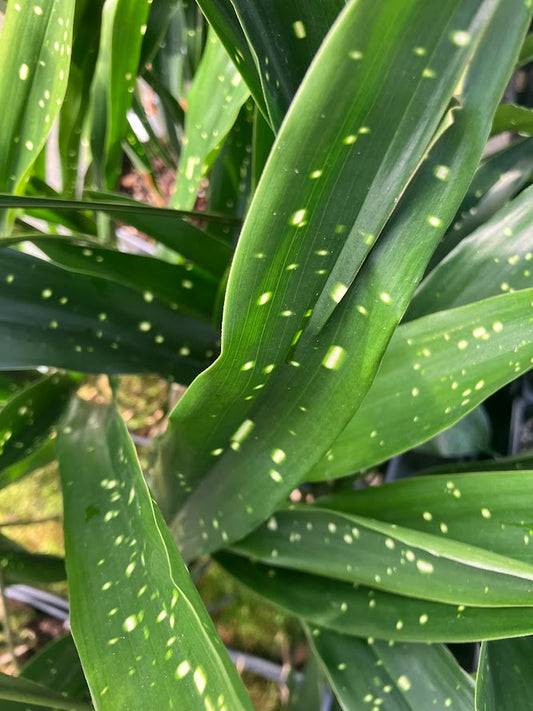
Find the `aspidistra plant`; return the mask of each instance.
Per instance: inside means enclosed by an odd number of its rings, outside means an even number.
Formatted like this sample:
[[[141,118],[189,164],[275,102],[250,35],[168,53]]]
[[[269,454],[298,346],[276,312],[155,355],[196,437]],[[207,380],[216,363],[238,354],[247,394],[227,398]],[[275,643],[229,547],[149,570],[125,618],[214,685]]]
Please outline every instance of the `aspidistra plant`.
[[[17,101],[30,117],[16,125],[12,113],[4,115],[3,150],[11,159],[0,207],[40,211],[51,230],[30,230],[23,217],[3,239],[0,365],[7,370],[44,365],[69,371],[108,373],[155,372],[190,386],[169,417],[148,490],[124,424],[112,403],[104,407],[68,400],[80,376],[61,375],[62,401],[23,442],[20,459],[33,456],[63,409],[56,442],[65,506],[65,539],[73,637],[94,708],[104,711],[156,708],[242,710],[252,706],[183,563],[211,553],[228,572],[269,601],[300,618],[325,675],[342,709],[505,709],[498,684],[513,685],[504,657],[516,665],[530,641],[491,642],[533,633],[530,471],[444,474],[319,498],[310,505],[290,505],[288,495],[304,483],[332,481],[378,465],[455,424],[497,390],[529,370],[533,359],[530,275],[533,153],[525,140],[480,164],[495,112],[516,63],[531,16],[531,3],[523,0],[363,0],[252,4],[238,0],[198,0],[211,29],[199,63],[200,11],[189,3],[107,0],[85,40],[99,55],[86,62],[79,46],[68,89],[56,80],[67,75],[70,49],[46,57],[58,108],[62,95],[64,194],[20,196],[38,150],[20,162],[18,145],[44,146],[49,128],[34,122],[34,82],[59,24],[50,7],[9,0],[0,54],[7,57],[19,37]],[[182,136],[178,186],[171,204],[190,210],[202,177],[213,175],[206,213],[150,208],[101,190],[115,188],[136,73],[159,89],[167,123],[184,118],[169,141],[173,151]],[[25,430],[16,403],[39,391],[44,413],[54,375],[16,391],[0,414],[7,452],[3,485],[23,474],[6,432]],[[137,226],[160,243],[155,257],[122,255],[102,232],[101,213]],[[3,679],[0,694],[12,704],[54,704],[50,689],[67,693],[32,668],[24,681]],[[86,199],[73,202],[75,168],[64,151],[79,151],[75,136],[90,131],[92,167],[85,178]],[[477,687],[444,646],[445,642],[484,641]],[[173,48],[189,46],[194,74],[188,98],[182,68],[170,77]],[[230,237],[240,225],[233,207],[249,200],[235,251]],[[31,240],[48,262],[17,248]],[[75,27],[79,34],[88,8],[78,3]],[[127,52],[120,35],[125,24],[134,35]],[[54,233],[64,214],[68,235]],[[71,25],[75,3],[63,3]],[[189,40],[173,44],[178,27]],[[40,184],[38,162],[29,189]],[[505,170],[511,176],[502,190],[499,179]],[[223,298],[221,342],[217,324]],[[84,708],[81,695],[71,708]]]

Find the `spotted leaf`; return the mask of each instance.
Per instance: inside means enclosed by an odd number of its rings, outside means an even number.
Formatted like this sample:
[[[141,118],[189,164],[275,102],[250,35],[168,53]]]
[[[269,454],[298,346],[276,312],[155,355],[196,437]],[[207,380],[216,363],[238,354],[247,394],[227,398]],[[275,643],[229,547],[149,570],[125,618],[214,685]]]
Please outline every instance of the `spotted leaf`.
[[[176,189],[171,201],[173,207],[183,209],[193,209],[201,180],[216,157],[227,134],[235,122],[242,106],[249,95],[249,90],[216,34],[211,29],[207,38],[207,46],[187,97],[189,107],[186,114],[184,142],[177,176]]]
[[[509,14],[507,5],[447,2],[438,7],[446,16],[435,19],[433,6],[417,2],[398,19],[398,3],[388,2],[378,5],[396,31],[385,48],[381,30],[369,34],[365,18],[375,12],[375,2],[349,3],[320,49],[297,94],[275,144],[245,222],[231,270],[224,311],[221,357],[189,390],[172,415],[162,448],[161,467],[167,482],[166,515],[176,514],[171,527],[187,558],[215,548],[253,528],[292,490],[350,420],[371,384],[384,351],[435,246],[455,212],[483,150],[490,119],[515,58],[529,11],[517,0],[517,13]],[[385,89],[377,61],[361,61],[358,52],[367,52],[394,68],[405,67],[393,57],[409,58],[417,101],[406,101],[404,85],[390,75],[390,91]],[[453,122],[443,133],[426,115],[426,108],[434,118],[441,101],[443,113],[466,67],[459,108],[452,112]],[[440,78],[424,76],[428,58],[413,51],[435,31]],[[485,56],[491,56],[495,46],[505,49],[498,64],[500,74],[488,73]],[[439,137],[416,174],[412,175],[437,133]],[[414,144],[396,141],[403,131],[417,138]],[[517,37],[514,46],[498,41],[502,33]],[[382,102],[394,104],[394,114],[375,108]],[[399,203],[394,212],[394,184],[401,185]],[[369,93],[363,77],[371,84],[379,76],[379,86]],[[452,27],[469,27],[469,35],[453,33]],[[365,106],[380,117],[374,127]],[[230,501],[229,492],[237,492],[240,507]],[[201,516],[208,523],[200,533],[196,523]],[[397,103],[391,97],[403,86]],[[407,152],[400,161],[396,149]],[[438,168],[446,164],[446,176]]]
[[[210,708],[220,711],[252,708],[236,671],[192,582],[167,528],[149,493],[124,423],[112,408],[92,406],[79,401],[74,403],[59,429],[57,446],[65,508],[65,542],[72,631],[95,706],[100,711],[161,709]]]
[[[368,468],[423,442],[450,426],[504,385],[531,368],[533,353],[532,338],[533,326],[531,305],[533,290],[529,289],[512,294],[506,294],[458,308],[433,314],[400,326],[394,335],[387,350],[379,372],[360,408],[326,453],[309,472],[308,480],[316,480],[340,477]]]
[[[0,263],[0,311],[3,315],[0,325],[0,367],[5,369],[26,367],[30,368],[45,365],[83,372],[109,373],[156,372],[185,384],[206,367],[216,351],[218,335],[214,328],[173,308],[158,298],[148,296],[146,291],[133,289],[103,278],[71,271],[11,249],[3,248]]]
[[[384,641],[362,640],[312,626],[309,631],[309,638],[316,653],[343,709],[349,711],[359,708],[378,709],[390,709],[396,711],[425,711],[429,708],[444,709],[451,708],[460,711],[471,711],[474,703],[474,685],[471,679],[461,668],[448,649],[440,645],[388,644]]]
[[[309,622],[344,634],[388,640],[414,642],[465,642],[533,634],[533,607],[481,607],[441,603],[379,590],[373,587],[350,583],[320,575],[315,575],[277,566],[262,564],[241,556],[219,551],[215,558],[231,575],[270,603]]]

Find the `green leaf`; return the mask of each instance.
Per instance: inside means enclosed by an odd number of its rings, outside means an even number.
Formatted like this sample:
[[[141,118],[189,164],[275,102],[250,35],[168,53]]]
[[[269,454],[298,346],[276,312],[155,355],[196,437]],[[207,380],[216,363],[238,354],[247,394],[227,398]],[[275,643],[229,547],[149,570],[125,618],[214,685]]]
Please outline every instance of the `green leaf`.
[[[345,711],[352,711],[358,708],[382,708],[397,711],[425,711],[429,708],[444,709],[449,707],[463,711],[472,711],[474,699],[474,684],[445,647],[435,645],[395,644],[391,647],[384,641],[366,641],[314,627],[310,631],[309,638],[316,653],[319,657],[337,698]]]
[[[229,0],[199,0],[198,4],[210,24],[218,35],[232,60],[248,86],[256,103],[265,117],[268,115],[260,79],[251,48],[249,46],[234,7]]]
[[[0,311],[3,315],[0,325],[0,368],[50,366],[82,372],[111,373],[157,372],[186,384],[208,365],[216,349],[217,333],[213,328],[170,307],[155,297],[150,302],[144,293],[108,280],[70,271],[11,249],[3,249],[0,264]]]
[[[66,580],[64,561],[61,557],[52,555],[31,553],[20,545],[0,533],[0,563],[6,584],[19,583],[34,585],[43,583],[47,584]]]
[[[533,61],[533,33],[530,33],[525,39],[522,46],[519,57],[517,66],[520,67]]]
[[[467,414],[454,424],[420,445],[417,449],[418,452],[436,455],[443,458],[456,458],[486,454],[491,450],[491,423],[484,407],[480,405]]]
[[[15,393],[0,410],[0,473],[4,470],[33,453],[49,437],[50,431],[61,415],[72,393],[81,381],[81,376],[53,374],[38,381]]]
[[[373,518],[436,535],[443,535],[450,539],[482,547],[527,563],[533,563],[533,541],[529,514],[532,504],[531,486],[533,479],[533,471],[500,471],[471,473],[413,478],[378,487],[326,497],[320,500],[320,506],[336,511]]]
[[[58,435],[58,453],[65,506],[65,543],[70,596],[72,630],[95,705],[101,711],[126,708],[130,711],[164,708],[252,709],[243,686],[189,576],[163,520],[150,496],[124,423],[112,408],[95,408],[78,400],[65,419]]]
[[[224,274],[232,255],[232,250],[227,244],[185,221],[188,218],[219,222],[226,224],[234,224],[239,221],[229,218],[201,213],[182,212],[170,209],[156,208],[119,195],[91,191],[86,194],[93,200],[77,201],[38,197],[18,197],[7,195],[0,195],[0,207],[12,207],[30,210],[37,208],[47,208],[59,211],[90,210],[101,212],[135,227],[196,264],[207,271],[216,275]]]
[[[29,0],[9,3],[4,22],[0,46],[0,94],[3,98],[3,108],[0,120],[0,191],[21,192],[31,166],[42,150],[66,91],[69,68],[74,5],[74,0],[61,0],[39,4]]]
[[[39,683],[56,692],[66,694],[72,698],[89,701],[90,696],[74,642],[70,634],[56,639],[49,643],[32,658],[24,667],[20,675],[24,679]],[[3,701],[2,711],[36,711],[40,707],[24,705],[14,701],[10,702]],[[51,707],[46,707],[51,711]],[[56,711],[57,707],[52,710]]]
[[[370,386],[383,353],[447,221],[451,220],[483,149],[490,116],[518,49],[497,39],[504,33],[520,40],[528,14],[517,1],[516,14],[492,5],[448,2],[439,5],[439,16],[426,4],[416,2],[401,10],[392,0],[379,4],[381,19],[393,28],[385,41],[379,22],[370,33],[366,19],[374,17],[375,2],[349,3],[322,46],[302,84],[280,132],[247,217],[232,266],[225,305],[221,358],[191,387],[174,412],[163,445],[162,468],[167,470],[168,516],[189,496],[171,525],[186,557],[193,557],[243,535],[268,514],[308,472],[310,464],[322,454],[348,422]],[[438,124],[467,65],[468,71],[453,124],[441,135]],[[500,75],[487,74],[486,54],[506,45],[505,54],[498,63]],[[457,46],[453,27],[469,31],[470,45]],[[437,48],[430,59],[413,51],[422,44]],[[440,138],[412,181],[412,177],[438,132]],[[241,506],[229,505],[227,491],[237,491]],[[444,181],[439,165],[452,166]],[[391,67],[384,85],[381,66]],[[196,524],[200,517],[206,525],[199,535]],[[388,219],[387,227],[369,252]],[[440,77],[427,76],[428,67]]]
[[[491,551],[490,545],[483,547],[461,542],[443,533],[429,533],[355,514],[302,506],[276,512],[268,521],[248,536],[232,546],[232,550],[267,564],[280,566],[372,587],[402,595],[451,604],[477,606],[529,606],[533,584],[533,564]],[[461,490],[456,486],[449,495],[456,502],[461,496]]]
[[[529,187],[513,200],[490,220],[458,244],[447,256],[423,281],[412,300],[406,315],[406,320],[414,319],[427,314],[456,307],[510,291],[515,291],[529,287],[533,284],[533,247],[531,237],[531,225],[533,221],[533,187]]]
[[[90,89],[96,63],[100,35],[103,0],[77,0],[75,8],[71,65],[65,99],[59,115],[58,128],[58,145],[61,164],[62,192],[63,196],[73,196],[78,186],[80,161],[81,142],[83,127],[86,120],[90,101]]]
[[[268,5],[247,2],[247,0],[236,0],[232,3],[253,55],[261,83],[272,127],[277,132],[299,86],[313,58],[327,33],[346,3],[342,0],[294,0],[288,3],[283,0],[276,0]],[[230,5],[228,0],[219,0],[218,6]]]
[[[0,474],[0,488],[3,488],[29,474],[38,468],[44,467],[55,461],[55,443],[53,439],[49,439],[45,444],[38,448],[31,454],[20,461],[2,470]]]
[[[0,698],[5,700],[16,701],[26,706],[22,707],[26,709],[28,704],[34,704],[34,706],[58,709],[63,709],[66,711],[92,711],[92,706],[85,702],[72,699],[68,699],[64,696],[51,690],[40,684],[18,677],[12,677],[0,672]]]
[[[533,135],[533,110],[526,107],[510,103],[499,106],[494,117],[491,134],[495,135],[505,131],[509,131],[529,136]]]
[[[478,168],[454,221],[445,234],[430,260],[429,271],[442,261],[451,250],[466,236],[482,225],[530,182],[533,175],[533,139],[520,139],[500,151],[488,157]]]
[[[56,264],[72,271],[94,276],[127,286],[143,293],[144,300],[150,304],[154,298],[181,312],[208,322],[213,322],[214,305],[217,293],[217,281],[211,276],[191,263],[177,264],[169,264],[155,258],[118,252],[115,250],[102,248],[89,243],[83,246],[71,242],[73,238],[36,236],[25,236],[30,240]]]
[[[531,330],[531,305],[533,290],[528,289],[516,293],[506,294],[455,309],[432,314],[399,327],[386,352],[379,372],[362,405],[326,453],[309,472],[308,480],[320,480],[344,476],[370,467],[423,442],[456,422],[501,387],[529,369],[533,355],[532,341],[526,336]]]
[[[151,4],[149,0],[108,0],[103,7],[100,45],[91,94],[92,107],[91,124],[91,146],[97,182],[100,187],[114,188],[119,174],[122,151],[121,143],[127,131],[127,110],[131,107],[133,90],[137,75],[144,33],[146,32],[148,15]]]
[[[476,711],[511,711],[522,707],[525,699],[529,698],[531,681],[533,670],[532,662],[533,640],[532,636],[520,639],[502,640],[482,644],[477,678],[476,693]]]
[[[289,613],[303,618],[309,622],[341,633],[386,640],[430,642],[464,642],[522,635],[533,633],[533,607],[478,607],[446,604],[404,596],[330,578],[262,564],[225,552],[216,554],[216,560],[233,576],[264,599]]]
[[[241,76],[214,31],[209,30],[206,47],[199,67],[187,96],[188,109],[186,114],[184,143],[177,176],[176,189],[170,201],[173,207],[181,209],[192,209],[203,177],[215,158],[227,134],[235,122],[242,106],[249,96],[249,91]]]

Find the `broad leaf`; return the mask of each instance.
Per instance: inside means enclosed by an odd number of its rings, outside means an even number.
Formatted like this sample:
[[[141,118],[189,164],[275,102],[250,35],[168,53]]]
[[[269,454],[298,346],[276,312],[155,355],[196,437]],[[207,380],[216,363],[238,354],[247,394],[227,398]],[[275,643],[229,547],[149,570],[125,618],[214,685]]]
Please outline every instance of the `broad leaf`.
[[[516,141],[484,160],[476,172],[455,219],[439,244],[430,262],[429,270],[433,269],[467,235],[483,224],[530,182],[533,174],[533,139],[523,139]]]
[[[460,667],[449,651],[442,646],[396,644],[392,646],[382,641],[362,640],[312,626],[309,635],[313,648],[321,660],[324,669],[337,697],[345,711],[352,711],[358,708],[380,708],[398,711],[425,711],[429,708],[444,709],[449,707],[461,711],[472,711],[474,697],[474,686],[472,681]]]
[[[378,22],[370,33],[366,16],[374,17],[375,2],[349,3],[320,49],[287,115],[249,212],[232,266],[225,305],[221,358],[189,390],[172,415],[163,450],[163,468],[167,467],[168,515],[191,493],[173,523],[173,531],[188,558],[242,535],[260,521],[305,477],[311,463],[323,453],[351,418],[371,384],[386,345],[447,222],[451,220],[482,151],[490,120],[479,107],[481,102],[490,115],[517,51],[516,46],[498,63],[501,73],[488,75],[484,55],[493,52],[502,31],[522,36],[527,12],[510,13],[499,6],[449,2],[439,4],[439,18],[435,18],[434,7],[416,2],[400,12],[391,0],[379,5],[382,20],[395,29],[385,42]],[[413,174],[438,133],[439,122],[469,61],[469,69],[460,98],[462,107],[412,181]],[[382,63],[410,78],[412,93],[391,71],[383,84]],[[414,50],[423,42],[436,47],[431,62]],[[403,198],[369,256],[369,252],[402,193]],[[237,491],[243,506],[227,505],[229,491]],[[195,532],[199,517],[207,523],[200,536]],[[448,23],[469,35],[450,33]]]
[[[533,642],[533,637],[527,637],[520,639],[506,640],[484,643],[482,646],[477,678],[476,691],[476,711],[512,711],[523,706],[525,699],[530,698],[530,688],[533,670],[532,660]]]
[[[65,539],[72,630],[92,696],[99,711],[126,708],[130,711],[164,708],[180,709],[202,707],[216,709],[252,709],[243,686],[189,576],[166,526],[149,493],[124,423],[112,408],[91,406],[78,400],[65,419],[58,435],[58,453],[65,506]]]
[[[0,264],[0,311],[3,315],[0,325],[0,368],[7,369],[45,365],[83,372],[109,373],[156,372],[184,383],[188,382],[207,366],[216,349],[217,333],[213,328],[173,309],[154,297],[151,301],[145,293],[104,279],[65,270],[42,260],[10,249],[3,249]]]
[[[501,387],[529,369],[533,355],[532,339],[527,336],[532,327],[531,305],[533,290],[529,289],[511,294],[507,294],[459,308],[430,315],[401,326],[396,332],[387,350],[379,372],[362,405],[326,453],[309,472],[308,480],[319,480],[344,476],[370,467],[423,442],[451,425]]]

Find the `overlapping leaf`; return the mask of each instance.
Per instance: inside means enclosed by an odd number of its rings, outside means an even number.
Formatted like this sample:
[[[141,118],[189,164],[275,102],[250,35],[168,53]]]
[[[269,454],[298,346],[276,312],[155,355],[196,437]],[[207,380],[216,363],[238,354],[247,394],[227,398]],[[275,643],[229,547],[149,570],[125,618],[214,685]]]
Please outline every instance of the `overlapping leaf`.
[[[3,108],[0,120],[0,191],[19,192],[30,169],[42,149],[65,94],[69,70],[74,4],[74,0],[58,0],[54,2],[35,3],[28,0],[8,4],[0,46],[0,65],[2,69],[0,80],[0,94],[3,98]]]
[[[61,415],[73,391],[81,379],[72,375],[52,374],[16,392],[0,409],[0,472],[28,456],[48,438],[51,429]]]
[[[533,111],[529,108],[515,104],[503,104],[498,109],[495,115],[492,128],[492,134],[497,134],[506,131],[510,131],[524,135],[532,136],[533,132]]]
[[[516,44],[498,63],[500,74],[488,76],[483,52],[493,52],[501,32],[522,37],[527,12],[505,13],[499,5],[441,4],[439,18],[425,16],[428,6],[415,3],[397,17],[397,3],[381,3],[379,16],[395,29],[386,43],[380,30],[369,33],[365,18],[374,12],[374,3],[350,3],[320,50],[297,95],[273,151],[241,236],[227,290],[221,359],[186,394],[172,417],[162,461],[181,475],[179,480],[167,477],[171,511],[175,501],[194,490],[174,522],[174,533],[189,557],[243,534],[275,507],[346,424],[371,383],[383,351],[412,293],[406,284],[415,285],[445,225],[451,219],[480,155],[489,127],[479,102],[491,113],[517,52]],[[462,73],[471,59],[453,125],[445,131],[404,195],[387,228],[361,270],[362,262],[439,128],[434,116],[444,111]],[[408,66],[416,101],[397,94],[393,68],[384,85],[381,64],[391,67]],[[224,505],[230,491],[236,491],[243,508]],[[194,532],[199,517],[206,522],[200,537]],[[437,47],[433,56],[423,54],[429,45]],[[346,397],[347,387],[353,388],[349,406]],[[386,111],[377,96],[395,111]],[[472,57],[480,40],[479,53]]]
[[[509,711],[520,708],[529,697],[532,674],[532,659],[533,637],[526,637],[522,639],[504,640],[482,644],[476,687],[476,711]]]
[[[188,382],[207,366],[214,354],[218,335],[214,328],[172,308],[155,297],[147,299],[147,294],[108,280],[70,271],[11,249],[3,249],[0,270],[0,367],[6,369],[46,365],[82,372],[111,373],[156,372],[184,383]]]
[[[533,290],[528,289],[512,294],[506,294],[452,310],[440,312],[400,326],[387,349],[379,372],[360,408],[324,455],[309,472],[308,480],[316,480],[344,476],[377,464],[428,439],[451,425],[501,387],[531,368],[533,354],[532,339],[533,327],[531,306]]]
[[[439,709],[451,708],[466,711],[472,711],[474,696],[474,684],[447,649],[442,646],[396,644],[392,646],[382,641],[362,640],[315,627],[311,627],[309,636],[314,650],[321,661],[328,678],[343,709],[350,711],[359,708],[380,708],[398,711],[424,711],[432,707]]]
[[[189,576],[167,528],[150,496],[124,423],[112,408],[95,408],[78,400],[65,420],[58,435],[58,452],[65,505],[65,538],[72,630],[96,708],[100,711],[126,708],[130,711],[161,708],[252,709],[243,686]]]
[[[396,593],[449,604],[493,607],[516,606],[530,606],[533,587],[533,565],[513,557],[493,552],[490,547],[484,548],[457,540],[440,532],[436,534],[395,525],[359,515],[306,507],[297,507],[292,510],[280,510],[265,524],[233,546],[232,550],[270,565],[277,565]],[[461,498],[461,491],[456,484],[449,495],[457,501]]]
[[[314,624],[342,633],[387,640],[433,642],[465,642],[516,636],[533,633],[533,607],[480,607],[440,603],[392,593],[366,586],[345,582],[320,575],[314,575],[280,567],[253,562],[246,558],[224,552],[216,554],[216,558],[230,574],[269,602]]]
[[[149,0],[108,0],[103,7],[100,46],[91,93],[92,108],[91,115],[91,145],[97,183],[101,187],[114,188],[119,173],[122,149],[121,144],[127,130],[127,111],[131,105],[134,86],[138,71],[143,37],[147,28],[147,19],[151,4]]]
[[[406,314],[406,320],[417,318],[426,314],[456,307],[503,293],[527,288],[533,285],[533,188],[524,191],[491,219],[462,241],[423,281],[413,299]]]
[[[221,145],[236,119],[243,104],[249,96],[249,90],[216,34],[211,29],[207,38],[207,46],[187,97],[189,107],[186,116],[184,142],[177,177],[176,190],[171,200],[172,207],[182,209],[193,209],[201,180],[220,149]]]
[[[64,696],[59,692],[55,692],[42,685],[20,677],[15,677],[0,673],[0,699],[17,702],[21,705],[20,709],[28,710],[30,703],[39,708],[54,709],[54,711],[59,709],[67,711],[92,711],[92,706],[87,702],[68,698]]]

